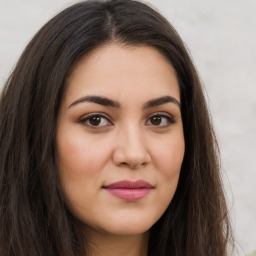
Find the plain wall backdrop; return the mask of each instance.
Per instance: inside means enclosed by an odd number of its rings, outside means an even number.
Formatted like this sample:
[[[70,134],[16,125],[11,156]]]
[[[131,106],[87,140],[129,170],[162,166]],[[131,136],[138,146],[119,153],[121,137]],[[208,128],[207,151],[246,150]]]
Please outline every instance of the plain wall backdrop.
[[[224,176],[238,248],[240,251],[239,256],[256,248],[256,14],[256,0],[148,0],[146,1],[156,7],[175,27],[185,42],[198,69],[199,73],[207,92],[209,104],[219,140],[221,153]],[[0,0],[0,88],[1,88],[14,66],[23,49],[32,37],[45,22],[62,9],[76,2],[69,0]]]

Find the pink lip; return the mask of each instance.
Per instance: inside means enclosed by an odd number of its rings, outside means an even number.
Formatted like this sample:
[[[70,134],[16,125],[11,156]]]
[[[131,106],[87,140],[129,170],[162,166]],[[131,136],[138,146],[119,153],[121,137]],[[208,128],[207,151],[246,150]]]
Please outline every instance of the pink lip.
[[[115,196],[121,199],[129,201],[135,201],[141,199],[147,195],[153,188],[153,186],[149,183],[143,180],[134,181],[124,180],[102,187],[107,191],[114,196]]]

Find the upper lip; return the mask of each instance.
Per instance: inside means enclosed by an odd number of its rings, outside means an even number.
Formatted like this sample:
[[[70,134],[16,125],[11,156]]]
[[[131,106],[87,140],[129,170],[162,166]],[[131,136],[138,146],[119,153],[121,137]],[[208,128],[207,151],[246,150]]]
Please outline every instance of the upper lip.
[[[122,188],[128,188],[132,189],[145,188],[153,188],[153,186],[148,182],[144,180],[131,181],[129,180],[123,180],[116,182],[102,187],[105,188],[113,189]]]

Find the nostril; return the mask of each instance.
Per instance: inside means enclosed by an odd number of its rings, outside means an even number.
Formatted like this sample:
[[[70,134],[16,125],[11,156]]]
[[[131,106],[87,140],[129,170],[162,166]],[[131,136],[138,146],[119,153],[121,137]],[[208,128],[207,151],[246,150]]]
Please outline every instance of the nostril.
[[[115,148],[113,152],[112,159],[116,166],[129,168],[131,169],[135,169],[145,167],[151,160],[150,154],[144,146],[143,147],[139,146],[135,143],[127,145],[122,144],[118,144],[116,148]]]
[[[125,166],[131,168],[132,169],[136,169],[140,167],[141,166],[145,166],[147,163],[146,162],[135,164],[124,162],[120,163],[121,166]]]

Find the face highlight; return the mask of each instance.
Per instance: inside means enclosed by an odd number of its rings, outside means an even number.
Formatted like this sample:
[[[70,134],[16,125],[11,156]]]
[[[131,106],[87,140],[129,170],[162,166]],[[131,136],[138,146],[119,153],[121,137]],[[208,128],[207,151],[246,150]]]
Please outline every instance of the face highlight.
[[[170,64],[168,60],[157,49],[146,46],[126,46],[114,44],[108,44],[95,49],[77,63],[67,81],[67,88],[60,109],[57,132],[57,144],[58,166],[61,183],[67,205],[72,214],[83,224],[85,231],[115,235],[136,235],[146,233],[150,228],[162,215],[172,200],[177,186],[185,149],[180,104],[179,88],[174,68]]]

